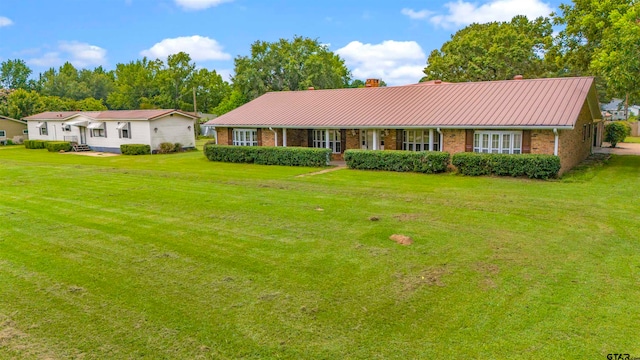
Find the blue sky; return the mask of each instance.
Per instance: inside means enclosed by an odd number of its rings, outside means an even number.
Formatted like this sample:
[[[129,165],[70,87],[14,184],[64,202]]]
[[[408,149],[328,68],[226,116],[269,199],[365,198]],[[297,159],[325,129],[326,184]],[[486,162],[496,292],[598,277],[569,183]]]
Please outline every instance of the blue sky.
[[[557,10],[560,0],[327,0],[323,1],[289,0],[0,0],[0,61],[17,58],[25,60],[35,74],[68,61],[81,68],[93,68],[99,65],[111,70],[119,63],[147,57],[166,59],[167,55],[180,51],[188,52],[199,67],[215,69],[228,79],[233,70],[233,57],[249,54],[251,43],[257,40],[274,41],[299,35],[316,38],[345,59],[355,78],[382,77],[390,86],[418,82],[430,51],[440,47],[456,31],[473,22],[503,21],[519,14],[535,17]]]

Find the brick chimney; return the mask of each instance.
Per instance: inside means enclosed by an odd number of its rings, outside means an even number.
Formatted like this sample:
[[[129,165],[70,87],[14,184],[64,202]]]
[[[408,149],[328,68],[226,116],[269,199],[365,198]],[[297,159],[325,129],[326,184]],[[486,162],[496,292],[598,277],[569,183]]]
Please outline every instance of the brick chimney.
[[[380,85],[380,80],[378,79],[367,79],[365,83],[365,87],[369,88],[374,87],[379,87]]]

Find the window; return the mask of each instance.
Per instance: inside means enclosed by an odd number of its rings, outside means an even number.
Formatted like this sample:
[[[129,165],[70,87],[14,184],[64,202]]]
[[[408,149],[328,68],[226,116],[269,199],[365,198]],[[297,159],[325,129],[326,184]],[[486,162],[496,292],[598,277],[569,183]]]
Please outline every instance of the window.
[[[474,134],[474,152],[485,153],[517,154],[521,154],[522,142],[522,132],[518,131],[476,131]]]
[[[92,137],[105,137],[107,136],[106,131],[106,125],[105,121],[100,123],[96,122],[95,123],[91,123],[86,127],[92,132],[90,133]]]
[[[0,137],[6,137],[6,134],[5,130],[0,130]]]
[[[313,130],[313,148],[327,148],[326,139],[327,131],[329,136],[329,147],[333,153],[341,153],[341,131],[336,129],[326,130],[321,129],[317,130]]]
[[[49,135],[48,134],[47,126],[47,122],[41,122],[36,125],[36,126],[39,130],[39,134],[45,136]]]
[[[71,126],[66,124],[62,124],[61,127],[61,128],[63,132],[67,131],[71,131]]]
[[[121,122],[117,124],[117,129],[119,133],[119,138],[126,138],[131,139],[131,137],[130,122]]]
[[[233,129],[233,146],[258,146],[257,131],[256,129]]]
[[[23,135],[28,135],[28,129],[23,129]]]
[[[439,151],[440,147],[439,140],[439,134],[433,130],[403,130],[403,141],[402,150],[415,151],[429,151],[429,143],[430,133],[433,133],[433,151]]]

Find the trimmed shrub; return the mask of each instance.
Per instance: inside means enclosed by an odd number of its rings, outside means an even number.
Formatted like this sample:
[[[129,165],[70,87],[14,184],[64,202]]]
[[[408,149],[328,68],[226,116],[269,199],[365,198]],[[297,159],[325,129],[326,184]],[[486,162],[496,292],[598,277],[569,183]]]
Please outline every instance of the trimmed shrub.
[[[71,150],[72,148],[70,142],[62,141],[49,141],[45,143],[45,148],[50,152],[58,152],[62,151],[67,152]]]
[[[175,143],[174,146],[173,152],[181,152],[183,151],[183,147],[181,143]]]
[[[45,143],[48,141],[40,140],[25,140],[24,143],[26,149],[45,149]]]
[[[549,179],[557,176],[561,166],[559,157],[554,155],[534,154],[490,154],[470,152],[458,153],[452,156],[452,163],[457,169],[460,174],[474,176],[487,175],[510,176],[516,177],[523,176],[538,179]]]
[[[372,150],[346,150],[344,156],[347,166],[352,169],[371,170],[378,170],[404,172],[437,173],[446,171],[450,156],[447,152],[427,151],[421,152],[390,150],[370,151]]]
[[[162,154],[166,154],[175,152],[175,147],[173,143],[165,142],[161,143],[160,144],[158,150],[157,148],[157,153]]]
[[[146,155],[151,154],[151,150],[150,145],[140,144],[124,144],[119,146],[122,154],[125,155]]]
[[[631,134],[631,129],[629,125],[624,122],[617,121],[619,122],[613,122],[605,126],[605,130],[604,141],[609,142],[614,149],[618,143],[623,142],[625,138]]]
[[[205,144],[204,149],[204,154],[210,161],[240,163],[252,163],[266,165],[301,166],[316,167],[326,166],[330,158],[331,150],[323,148],[280,147],[267,147],[233,146],[209,144]]]

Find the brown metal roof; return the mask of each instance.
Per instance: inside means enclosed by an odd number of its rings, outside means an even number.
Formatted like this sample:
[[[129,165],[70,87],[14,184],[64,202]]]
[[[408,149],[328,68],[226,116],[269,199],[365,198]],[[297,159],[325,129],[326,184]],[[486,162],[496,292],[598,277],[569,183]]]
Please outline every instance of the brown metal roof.
[[[53,111],[40,113],[24,118],[26,120],[65,120],[80,115],[88,117],[97,120],[150,120],[173,113],[178,113],[187,117],[196,118],[193,114],[179,110],[169,109],[155,109],[151,110],[120,110],[98,111],[89,111],[85,112],[81,111]]]
[[[414,85],[391,87],[277,92],[268,93],[232,111],[206,123],[217,126],[310,128],[315,127],[336,128],[381,127],[387,128],[410,127],[439,127],[448,128],[481,127],[557,127],[566,128],[573,127],[586,100],[597,102],[593,77],[588,77],[560,78],[482,82],[426,84],[421,86]],[[591,116],[596,118],[600,116],[598,111]]]

